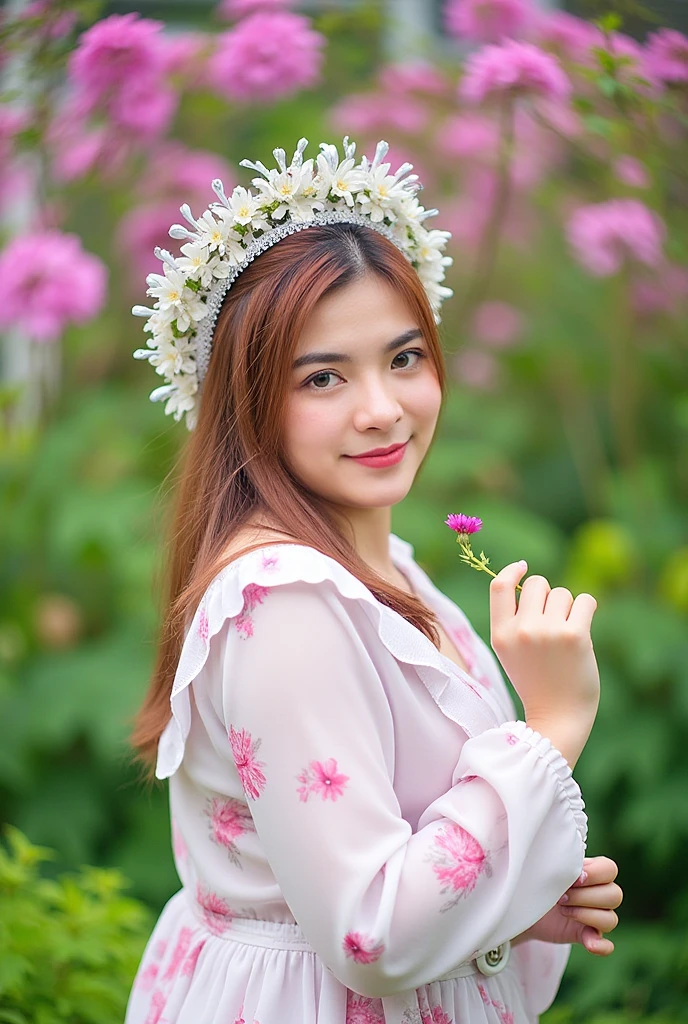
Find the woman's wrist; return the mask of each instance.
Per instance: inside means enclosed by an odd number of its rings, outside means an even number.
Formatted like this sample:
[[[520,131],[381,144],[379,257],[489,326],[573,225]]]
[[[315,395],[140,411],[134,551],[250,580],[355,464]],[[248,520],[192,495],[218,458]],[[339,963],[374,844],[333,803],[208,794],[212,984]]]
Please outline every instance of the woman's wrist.
[[[526,724],[535,731],[550,740],[551,744],[560,752],[572,769],[580,756],[589,737],[597,708],[586,711],[581,711],[564,714],[540,713],[530,714],[526,711]]]

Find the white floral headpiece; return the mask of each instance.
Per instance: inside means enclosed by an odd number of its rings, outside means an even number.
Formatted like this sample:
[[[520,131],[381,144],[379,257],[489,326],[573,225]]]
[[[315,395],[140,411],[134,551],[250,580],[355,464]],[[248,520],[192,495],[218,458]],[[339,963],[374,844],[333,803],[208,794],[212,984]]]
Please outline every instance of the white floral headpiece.
[[[134,306],[131,313],[148,319],[143,329],[151,334],[146,347],[133,352],[136,359],[147,359],[168,382],[151,393],[151,401],[166,400],[165,412],[178,421],[184,413],[189,431],[195,429],[200,389],[209,363],[216,320],[225,295],[240,272],[263,251],[287,235],[310,226],[342,222],[366,225],[384,235],[402,251],[417,271],[429,297],[436,323],[440,323],[439,306],[453,291],[441,284],[452,258],[442,254],[451,232],[423,228],[423,221],[439,212],[435,209],[425,210],[414,194],[422,188],[417,175],[407,176],[414,165],[406,162],[391,176],[389,163],[381,163],[390,146],[384,141],[378,142],[372,163],[364,155],[359,166],[355,166],[355,144],[344,136],[344,160],[340,162],[337,146],[321,142],[318,157],[302,161],[308,139],[300,139],[291,163],[288,167],[283,148],[273,150],[279,169],[268,170],[262,162],[240,161],[240,165],[252,168],[264,176],[251,179],[259,194],[237,185],[228,198],[219,178],[211,182],[218,199],[196,221],[186,203],[179,209],[191,228],[176,224],[169,229],[170,237],[187,240],[178,259],[157,246],[154,253],[163,263],[163,273],[147,275],[147,294],[156,298],[155,307]]]

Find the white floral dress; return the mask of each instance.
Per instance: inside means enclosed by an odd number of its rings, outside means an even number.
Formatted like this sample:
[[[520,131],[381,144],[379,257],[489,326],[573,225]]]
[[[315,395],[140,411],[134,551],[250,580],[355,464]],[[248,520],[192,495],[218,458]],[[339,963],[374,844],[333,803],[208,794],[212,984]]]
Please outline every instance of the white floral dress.
[[[174,854],[182,887],[165,906],[146,948],[130,997],[125,1024],[532,1024],[555,997],[570,948],[531,940],[510,947],[510,941],[546,913],[582,871],[587,824],[580,792],[562,755],[517,717],[496,660],[458,607],[437,589],[414,559],[412,546],[391,533],[390,557],[456,643],[471,673],[462,671],[401,615],[383,605],[341,564],[304,544],[270,545],[241,556],[212,580],[188,628],[172,692],[172,717],[159,743],[157,777],[169,778]]]

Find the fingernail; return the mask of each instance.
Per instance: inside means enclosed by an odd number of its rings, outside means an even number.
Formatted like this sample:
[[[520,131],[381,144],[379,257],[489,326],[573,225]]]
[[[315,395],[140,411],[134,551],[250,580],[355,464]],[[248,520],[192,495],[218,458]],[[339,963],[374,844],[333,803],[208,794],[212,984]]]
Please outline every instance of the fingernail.
[[[559,904],[563,904],[567,903],[569,900],[568,894],[564,893],[560,898],[558,901]]]
[[[521,560],[518,564],[518,567],[523,571],[524,571],[528,568],[528,564],[525,560]]]
[[[587,880],[588,876],[588,875],[587,871],[583,870],[580,875],[578,881],[581,885],[582,884]]]

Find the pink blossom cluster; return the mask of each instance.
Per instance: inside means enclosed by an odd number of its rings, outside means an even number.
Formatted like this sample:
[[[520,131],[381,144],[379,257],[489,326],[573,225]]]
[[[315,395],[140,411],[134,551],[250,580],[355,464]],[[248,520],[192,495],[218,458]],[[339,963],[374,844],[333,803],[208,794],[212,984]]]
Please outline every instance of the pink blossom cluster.
[[[231,20],[241,18],[259,11],[274,11],[293,6],[293,0],[221,0],[215,12],[221,17]]]
[[[663,244],[666,233],[665,225],[660,216],[636,198],[618,198],[604,202],[580,207],[570,215],[567,226],[567,235],[575,257],[591,274],[601,277],[615,275],[629,261],[657,267],[664,261]]]
[[[237,23],[231,30],[220,34],[208,67],[208,81],[222,97],[241,102],[268,102],[292,95],[299,90],[313,86],[319,81],[324,55],[325,36],[313,29],[309,18],[287,11],[259,11]]]
[[[0,327],[19,329],[34,341],[44,343],[56,341],[70,323],[82,323],[94,317],[102,308],[106,296],[107,269],[99,258],[84,251],[78,236],[53,230],[28,233],[13,239],[0,254],[0,274],[5,290],[4,300],[0,307]]]
[[[159,135],[167,130],[177,107],[177,97],[167,80],[166,44],[162,23],[130,14],[114,15],[98,21],[83,34],[69,61],[68,74],[70,82],[79,98],[82,115],[105,114],[111,123],[118,128],[146,138]]]
[[[676,84],[688,82],[688,37],[680,32],[675,30],[663,28],[649,35],[646,46],[646,63],[652,74],[657,79],[667,83]]]
[[[529,30],[535,19],[536,10],[532,0],[449,0],[444,10],[444,21],[446,29],[453,35],[459,38],[484,43],[498,42],[505,37],[520,37]]]
[[[159,260],[153,255],[156,245],[167,249],[177,256],[182,243],[171,239],[168,233],[170,225],[179,219],[180,206],[186,202],[193,208],[206,206],[215,199],[210,183],[216,178],[221,179],[227,190],[231,191],[238,182],[236,171],[220,156],[212,152],[189,149],[177,141],[166,140],[159,143],[152,153],[147,166],[135,192],[136,203],[120,220],[116,233],[116,244],[126,262],[127,275],[132,293],[140,289],[148,274],[159,271]]]
[[[556,57],[529,43],[507,40],[501,45],[486,46],[468,56],[465,66],[464,75],[459,87],[459,97],[468,103],[480,103],[493,95],[501,95],[508,93],[515,97],[542,97],[555,100],[567,100],[572,90],[571,82],[562,69]]]

